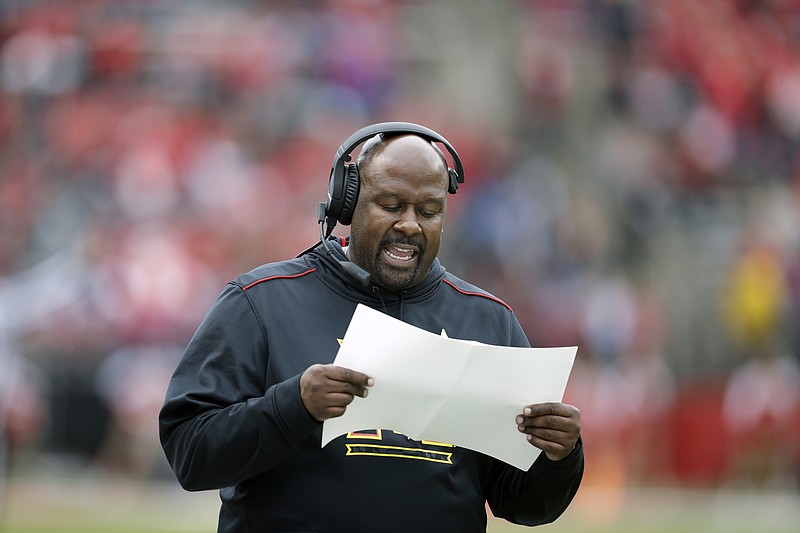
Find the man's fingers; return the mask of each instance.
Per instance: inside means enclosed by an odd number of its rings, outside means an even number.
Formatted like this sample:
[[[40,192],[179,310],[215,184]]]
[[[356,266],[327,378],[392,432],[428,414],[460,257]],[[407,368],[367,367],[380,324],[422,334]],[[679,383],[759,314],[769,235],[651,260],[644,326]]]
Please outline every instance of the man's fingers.
[[[536,437],[535,435],[528,435],[527,438],[530,443],[544,452],[549,459],[556,461],[560,460],[569,455],[575,446],[575,442],[566,443],[554,442]]]
[[[363,386],[348,382],[332,380],[329,380],[327,388],[327,392],[330,394],[342,393],[351,396],[367,397],[368,393],[368,388]]]
[[[313,418],[319,421],[342,415],[349,404],[353,402],[355,396],[364,398],[368,396],[368,388],[374,381],[363,373],[333,365],[315,364],[306,369],[300,378],[300,393],[304,405]]]
[[[332,392],[342,392],[361,397],[367,397],[368,393],[368,387],[373,385],[374,380],[362,373],[345,368],[332,366],[326,377],[328,378],[328,386]]]
[[[568,428],[571,422],[568,418],[547,415],[543,416],[533,417],[519,415],[516,419],[517,424],[521,426],[531,427],[552,428]]]
[[[308,368],[304,374],[301,384],[305,383],[309,390],[324,394],[334,392],[346,393],[362,397],[367,397],[367,388],[373,385],[374,380],[365,374],[346,368],[330,364],[326,365],[318,364]]]
[[[554,416],[567,417],[579,416],[580,414],[579,410],[575,407],[568,404],[552,402],[535,404],[524,407],[522,415],[530,417],[536,417],[550,415]]]
[[[327,397],[329,405],[333,407],[345,407],[353,402],[354,398],[354,395],[347,393],[330,393]]]
[[[516,421],[519,426],[539,428],[555,429],[570,432],[580,432],[580,411],[575,407],[567,404],[551,403],[545,403],[528,406],[523,409],[523,414],[517,416]]]
[[[521,432],[535,437],[544,440],[552,442],[561,442],[569,439],[573,432],[565,431],[561,431],[550,428],[540,428],[520,425],[517,429]]]
[[[519,431],[524,434],[530,443],[544,451],[551,460],[559,460],[569,454],[575,446],[580,434],[580,412],[576,407],[561,403],[551,402],[531,405],[525,407],[522,414],[516,417],[516,421]]]
[[[329,370],[328,377],[331,379],[353,384],[362,387],[369,387],[374,384],[374,380],[365,374],[351,369],[334,365],[329,365]]]

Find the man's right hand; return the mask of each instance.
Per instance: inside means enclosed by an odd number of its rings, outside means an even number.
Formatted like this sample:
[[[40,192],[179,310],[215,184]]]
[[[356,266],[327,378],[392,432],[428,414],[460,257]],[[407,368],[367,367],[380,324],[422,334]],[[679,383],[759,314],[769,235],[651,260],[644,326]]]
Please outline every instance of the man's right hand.
[[[374,380],[363,373],[330,364],[315,364],[306,369],[300,377],[300,388],[301,398],[309,414],[316,420],[321,422],[328,419],[340,416],[344,413],[346,408],[353,400],[355,396],[365,398],[368,394],[368,387],[373,386]]]

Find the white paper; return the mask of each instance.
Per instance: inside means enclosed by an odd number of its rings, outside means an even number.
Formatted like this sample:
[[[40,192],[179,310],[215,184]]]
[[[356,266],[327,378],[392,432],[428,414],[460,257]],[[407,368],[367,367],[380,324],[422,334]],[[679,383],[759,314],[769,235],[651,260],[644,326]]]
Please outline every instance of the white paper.
[[[525,406],[545,402],[561,402],[578,347],[526,348],[487,345],[472,341],[448,338],[446,332],[436,335],[359,304],[344,337],[334,364],[362,372],[375,379],[367,398],[355,398],[342,416],[326,420],[323,425],[322,446],[341,435],[366,429],[390,429],[404,434],[413,439],[444,442],[484,453],[527,471],[540,453],[517,429],[516,418]]]

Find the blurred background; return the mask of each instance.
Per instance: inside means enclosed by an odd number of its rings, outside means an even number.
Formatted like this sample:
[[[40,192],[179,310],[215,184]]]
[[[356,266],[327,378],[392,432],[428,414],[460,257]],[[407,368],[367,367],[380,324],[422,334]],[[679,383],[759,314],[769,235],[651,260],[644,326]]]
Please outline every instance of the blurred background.
[[[7,531],[109,531],[113,522],[128,531],[214,531],[216,494],[185,494],[171,476],[158,444],[156,421],[168,378],[190,336],[227,280],[262,263],[292,257],[317,241],[316,206],[324,198],[333,154],[348,134],[369,123],[398,120],[422,123],[447,137],[464,161],[466,182],[450,201],[441,259],[449,270],[505,299],[513,307],[534,346],[579,345],[579,352],[565,399],[581,408],[588,470],[578,499],[552,530],[573,531],[689,531],[795,531],[800,519],[800,4],[799,0],[439,0],[182,1],[178,0],[0,0],[0,443],[0,529]]]

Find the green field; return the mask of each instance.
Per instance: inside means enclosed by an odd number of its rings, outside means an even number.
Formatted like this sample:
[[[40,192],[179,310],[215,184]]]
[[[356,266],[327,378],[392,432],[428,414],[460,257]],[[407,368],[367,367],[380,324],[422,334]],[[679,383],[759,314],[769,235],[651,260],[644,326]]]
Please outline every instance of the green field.
[[[3,521],[0,525],[1,533],[215,533],[218,499],[216,493],[186,493],[172,484],[113,480],[76,478],[52,480],[15,480],[8,487]],[[571,508],[554,524],[541,527],[535,531],[554,533],[688,533],[692,532],[749,533],[795,533],[800,530],[800,493],[763,494],[696,490],[656,489],[630,489],[624,492],[598,488],[583,488]],[[500,520],[490,519],[490,533],[513,533],[530,529],[510,525]]]

